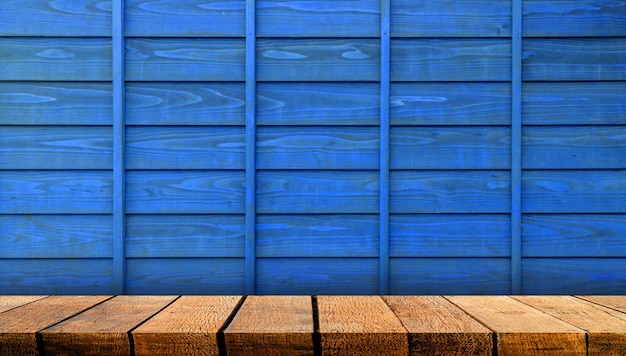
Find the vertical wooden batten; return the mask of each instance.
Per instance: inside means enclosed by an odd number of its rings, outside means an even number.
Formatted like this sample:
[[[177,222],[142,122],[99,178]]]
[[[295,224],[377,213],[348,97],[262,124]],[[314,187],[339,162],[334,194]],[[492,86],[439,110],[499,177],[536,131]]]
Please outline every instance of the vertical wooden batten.
[[[254,0],[246,0],[246,7],[246,92],[246,152],[245,175],[246,186],[245,201],[246,241],[245,246],[245,291],[246,295],[255,294],[256,256],[255,246],[256,244],[255,232],[256,212],[256,138],[256,5]]]
[[[379,294],[388,294],[389,286],[389,188],[390,136],[390,22],[390,0],[381,0],[381,75],[380,88],[381,92],[380,103],[380,204],[380,243],[379,258],[380,264],[379,271],[380,275],[379,280]]]
[[[521,247],[522,243],[521,238],[521,151],[522,145],[521,141],[522,119],[522,24],[522,0],[513,0],[512,5],[512,78],[512,93],[511,140],[511,236],[511,294],[522,294],[521,281]]]

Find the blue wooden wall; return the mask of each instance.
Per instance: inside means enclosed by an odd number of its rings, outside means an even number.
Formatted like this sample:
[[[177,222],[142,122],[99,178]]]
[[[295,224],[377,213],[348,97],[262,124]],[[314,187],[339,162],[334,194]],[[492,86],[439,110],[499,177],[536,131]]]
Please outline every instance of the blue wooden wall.
[[[0,294],[83,294],[87,293],[172,294],[497,294],[626,293],[626,2],[607,0],[272,0],[1,0],[0,11]]]

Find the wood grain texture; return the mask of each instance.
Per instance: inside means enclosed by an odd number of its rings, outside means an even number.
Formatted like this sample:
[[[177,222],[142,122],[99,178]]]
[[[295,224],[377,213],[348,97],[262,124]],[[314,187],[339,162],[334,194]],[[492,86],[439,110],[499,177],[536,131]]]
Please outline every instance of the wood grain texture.
[[[626,312],[626,296],[613,296],[603,295],[605,296],[597,295],[587,295],[583,296],[579,296],[579,298],[610,308],[616,310],[623,312]]]
[[[244,242],[245,238],[244,219],[242,215],[128,215],[127,220],[125,242],[126,256],[130,258],[136,257],[157,258],[232,257],[244,257]]]
[[[452,170],[448,171],[391,171],[390,204],[391,213],[502,213],[510,211],[510,177],[508,172],[502,171],[459,171]]]
[[[586,355],[585,331],[511,298],[506,296],[477,297],[473,296],[453,296],[448,299],[495,332],[497,336],[498,355]]]
[[[244,291],[244,258],[127,258],[126,292],[130,294],[178,294],[201,295],[241,295]]]
[[[502,39],[396,39],[391,41],[391,81],[510,81],[511,51],[510,41]]]
[[[408,337],[406,329],[381,298],[377,296],[362,296],[358,297],[342,296],[318,296],[317,300],[319,323],[319,330],[321,334],[321,341],[322,353],[326,355],[364,355],[368,354],[391,355],[408,355]]]
[[[229,325],[224,331],[227,355],[249,355],[253,354],[276,355],[314,355],[313,336],[314,328],[311,298],[307,296],[249,296],[245,301]]]
[[[522,207],[523,211],[529,213],[615,213],[626,212],[626,171],[620,170],[593,170],[577,171],[569,170],[547,171],[537,171],[529,170],[524,172],[522,180],[522,199],[524,203]]]
[[[569,296],[519,296],[514,298],[546,313],[556,317],[570,324],[587,331],[588,335],[588,355],[618,355],[623,354],[626,350],[626,314]]]
[[[0,313],[10,310],[23,305],[28,304],[35,301],[47,297],[45,296],[8,296],[4,295],[0,297]]]
[[[47,354],[85,354],[130,355],[132,350],[128,332],[161,310],[177,298],[170,296],[117,296],[74,317],[44,330],[41,333]]]
[[[131,332],[134,343],[134,354],[139,356],[196,354],[209,355],[219,355],[217,333],[235,308],[241,297],[235,296],[182,296],[162,311]]]
[[[499,0],[484,0],[471,2],[447,0],[422,3],[417,6],[412,0],[393,0],[391,4],[391,36],[396,37],[507,37],[511,35],[511,8],[509,1]]]
[[[383,299],[402,323],[409,333],[409,355],[492,355],[494,346],[491,331],[470,317],[461,310],[442,297],[438,296],[383,296]]]
[[[524,81],[581,81],[585,80],[596,81],[614,81],[626,79],[626,41],[622,38],[577,38],[573,39],[525,39],[523,43],[523,57],[522,66]]]
[[[1,314],[0,321],[0,349],[3,356],[39,355],[36,337],[36,333],[56,323],[60,322],[81,312],[85,309],[89,308],[111,297],[105,296],[75,296],[71,298],[60,296],[50,296],[8,311]]]
[[[626,248],[623,236],[626,236],[626,216],[619,214],[610,215],[606,214],[523,214],[522,219],[522,255],[526,257],[621,257],[625,255]]]

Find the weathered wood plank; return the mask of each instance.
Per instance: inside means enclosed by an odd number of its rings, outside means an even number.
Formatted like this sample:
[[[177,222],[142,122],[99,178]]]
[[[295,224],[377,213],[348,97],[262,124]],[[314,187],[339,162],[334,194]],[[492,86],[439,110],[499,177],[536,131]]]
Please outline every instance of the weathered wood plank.
[[[235,213],[243,213],[244,203],[244,191],[245,185],[243,172],[239,171],[128,171],[127,176],[127,212],[131,214],[145,214],[214,213],[220,214]]]
[[[564,39],[536,39],[532,38],[524,40],[523,46],[524,56],[522,64],[524,81],[570,81],[595,80],[614,81],[626,79],[626,41],[622,38],[586,38]]]
[[[600,305],[616,310],[626,313],[626,296],[613,296],[587,295],[578,297]]]
[[[577,327],[587,331],[588,335],[588,355],[618,355],[626,352],[626,314],[622,313],[569,296],[519,296],[514,298]]]
[[[41,332],[46,354],[88,354],[131,355],[131,345],[128,332],[144,321],[148,319],[173,301],[177,297],[169,296],[117,296],[82,313],[70,319],[46,329]]]
[[[492,355],[494,346],[491,331],[470,317],[461,310],[442,297],[438,296],[384,296],[383,299],[400,320],[409,333],[409,355],[416,355]]]
[[[2,313],[2,317],[0,317],[0,349],[3,356],[22,355],[39,355],[40,351],[37,346],[36,333],[46,328],[67,318],[74,316],[82,311],[110,298],[106,296],[76,296],[72,297],[54,296],[50,296]]]
[[[311,297],[306,296],[249,296],[243,304],[224,333],[227,355],[273,354],[278,355],[314,355],[313,336],[314,329]]]
[[[0,298],[0,313],[10,310],[15,308],[35,301],[47,297],[45,296],[10,296],[2,295]]]
[[[244,245],[245,237],[244,220],[243,215],[128,215],[127,219],[125,248],[127,257],[166,258],[177,257],[181,258],[208,257],[244,257]]]
[[[390,355],[408,355],[408,337],[406,329],[381,298],[377,296],[361,296],[357,297],[343,296],[318,296],[317,302],[319,321],[319,329],[321,336],[322,353],[330,355],[363,355],[367,354]]]
[[[497,334],[497,348],[498,355],[586,355],[585,331],[580,329],[511,298],[506,296],[491,296],[487,297],[467,296],[446,297],[470,315],[483,323]]]
[[[391,80],[396,81],[507,81],[511,79],[511,46],[509,40],[499,39],[396,39],[391,41]]]
[[[378,209],[378,172],[334,171],[258,171],[257,176],[257,213],[376,213]]]
[[[217,333],[229,317],[241,298],[237,296],[182,296],[164,310],[147,321],[131,332],[134,343],[134,354],[138,356],[199,354],[206,355],[219,355]]]
[[[626,236],[626,217],[622,214],[609,215],[605,214],[523,214],[522,219],[523,228],[522,249],[522,255],[526,257],[623,257],[626,250],[626,242],[623,237]]]
[[[607,170],[603,171],[597,170],[582,171],[564,170],[547,170],[537,171],[529,170],[524,172],[522,180],[522,189],[523,211],[529,213],[621,213],[626,212],[626,170]]]

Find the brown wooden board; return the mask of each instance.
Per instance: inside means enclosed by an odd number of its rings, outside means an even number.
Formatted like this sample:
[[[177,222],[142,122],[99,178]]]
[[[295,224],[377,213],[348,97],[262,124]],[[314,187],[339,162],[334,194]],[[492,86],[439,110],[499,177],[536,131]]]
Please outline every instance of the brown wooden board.
[[[75,317],[46,329],[41,332],[46,355],[131,355],[131,346],[128,332],[155,314],[176,298],[172,296],[117,296]]]
[[[249,296],[244,303],[224,333],[227,355],[314,355],[313,336],[314,329],[311,297],[306,296]]]
[[[496,333],[497,337],[497,352],[498,356],[511,355],[586,355],[586,336],[584,331],[525,304],[506,296],[453,296],[447,298]]]
[[[132,332],[135,355],[186,355],[190,354],[219,355],[219,351],[217,334],[236,307],[241,297],[237,296],[182,296],[168,307],[140,326]]]
[[[408,355],[408,334],[400,321],[380,297],[376,296],[318,296],[317,302],[322,354],[328,355]]]
[[[594,303],[598,304],[626,313],[626,296],[620,295],[622,296],[580,296],[580,298],[590,301]]]
[[[41,299],[46,296],[0,296],[0,313],[32,302]]]
[[[38,355],[39,351],[37,346],[36,333],[43,329],[79,313],[110,297],[104,296],[74,296],[70,297],[54,296],[49,297],[37,300],[17,308],[6,311],[0,315],[0,355],[4,356],[19,355]]]
[[[441,296],[384,296],[384,300],[400,320],[409,333],[409,355],[492,355],[493,349],[493,340],[491,331],[469,316]]]

